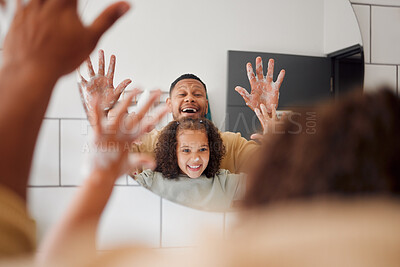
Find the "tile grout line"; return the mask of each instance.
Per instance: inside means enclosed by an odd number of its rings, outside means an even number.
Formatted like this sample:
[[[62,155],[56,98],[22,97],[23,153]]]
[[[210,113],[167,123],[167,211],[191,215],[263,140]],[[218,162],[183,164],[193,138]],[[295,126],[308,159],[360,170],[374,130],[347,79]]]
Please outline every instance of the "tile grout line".
[[[398,73],[399,71],[398,72],[399,68],[399,67],[397,64],[396,69],[396,95],[398,95],[399,87],[398,89],[399,81],[398,82],[399,77]]]
[[[87,120],[87,118],[80,118],[74,117],[76,118],[70,117],[44,117],[44,119],[49,120],[79,120],[77,121]]]
[[[162,197],[160,197],[160,236],[159,241],[160,239],[159,247],[162,248],[162,222],[163,208],[161,207],[163,207],[162,203],[163,205]]]
[[[365,63],[365,65],[380,66],[390,66],[394,67],[399,65],[398,64],[392,63]]]
[[[393,8],[400,8],[400,5],[390,5],[378,4],[362,3],[353,3],[351,2],[352,5],[368,6],[384,7]]]
[[[370,47],[369,45],[370,54],[369,63],[372,63],[372,5],[370,5],[369,8],[370,9],[369,12],[370,20],[369,24],[369,28],[370,34],[369,39]]]
[[[61,188],[61,119],[59,119],[59,126],[58,124],[59,130],[59,136],[58,140],[59,144],[59,152],[58,150],[59,154],[59,185]]]
[[[26,187],[31,188],[77,188],[81,186],[79,185],[60,185],[62,186],[56,185],[30,185]]]

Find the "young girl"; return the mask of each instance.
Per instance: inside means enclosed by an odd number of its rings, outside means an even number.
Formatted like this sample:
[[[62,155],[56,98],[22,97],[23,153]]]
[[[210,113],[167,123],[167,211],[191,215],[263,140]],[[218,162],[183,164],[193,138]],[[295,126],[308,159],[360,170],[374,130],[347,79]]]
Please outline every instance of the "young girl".
[[[245,188],[245,180],[243,174],[232,174],[227,170],[219,169],[221,160],[225,153],[225,148],[217,128],[208,119],[194,119],[186,118],[184,119],[170,122],[161,132],[155,149],[156,165],[155,171],[150,170],[146,170],[138,175],[134,176],[135,180],[144,187],[166,199],[188,206],[207,210],[220,211],[226,210],[230,208],[235,200],[239,200],[243,197]]]

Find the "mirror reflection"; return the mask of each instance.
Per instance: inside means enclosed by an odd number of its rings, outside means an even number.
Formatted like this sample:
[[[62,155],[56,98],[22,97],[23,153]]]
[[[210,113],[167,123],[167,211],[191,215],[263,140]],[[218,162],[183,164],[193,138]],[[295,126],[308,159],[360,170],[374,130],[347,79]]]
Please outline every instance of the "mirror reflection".
[[[123,45],[130,42],[130,36],[121,28],[117,28],[118,45],[115,36],[105,38],[102,44],[107,53],[116,54],[122,66],[116,66],[116,56],[110,58],[108,74],[103,71],[106,62],[103,50],[99,52],[99,73],[95,73],[93,66],[98,62],[88,60],[89,78],[82,78],[80,88],[89,117],[93,105],[93,92],[103,91],[101,106],[107,113],[112,114],[112,108],[123,90],[129,91],[130,80],[123,80],[119,85],[113,86],[114,76],[118,78],[127,73],[126,62],[130,62],[129,68],[137,80],[133,85],[144,84],[161,88],[166,98],[165,102],[170,113],[169,119],[150,132],[132,147],[133,151],[147,154],[156,159],[156,170],[144,169],[132,171],[130,176],[141,185],[164,198],[180,204],[204,210],[223,211],[232,209],[242,199],[246,185],[246,175],[249,171],[263,133],[267,133],[268,125],[274,120],[278,121],[281,110],[309,106],[362,86],[363,70],[363,56],[361,39],[355,16],[348,1],[308,1],[300,3],[296,1],[264,1],[257,4],[257,9],[250,3],[239,2],[228,5],[227,10],[210,3],[188,7],[178,3],[169,3],[158,19],[168,16],[165,24],[141,23],[141,28],[133,31],[144,39],[145,49],[132,49]],[[149,3],[138,1],[135,17],[141,20],[150,7]],[[129,110],[140,111],[140,103],[150,96],[148,88],[136,107]],[[147,65],[150,59],[152,72],[149,77]],[[89,4],[86,10],[97,10]],[[151,36],[157,39],[157,43],[151,43]],[[226,88],[226,103],[222,88]],[[223,66],[224,57],[229,66]],[[84,12],[84,18],[92,15]],[[205,7],[213,6],[212,11]],[[340,13],[341,21],[336,20]],[[136,24],[123,24],[132,27]],[[159,46],[160,41],[166,45]],[[172,83],[170,77],[176,78]]]

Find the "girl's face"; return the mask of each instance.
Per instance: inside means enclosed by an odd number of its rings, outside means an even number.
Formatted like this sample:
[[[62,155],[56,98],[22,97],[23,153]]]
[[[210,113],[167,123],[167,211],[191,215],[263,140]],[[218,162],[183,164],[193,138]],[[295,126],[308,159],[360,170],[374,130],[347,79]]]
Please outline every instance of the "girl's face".
[[[178,132],[177,137],[177,159],[180,170],[191,178],[198,178],[203,172],[206,168],[208,164],[210,155],[207,136],[205,132],[200,130],[183,130]]]

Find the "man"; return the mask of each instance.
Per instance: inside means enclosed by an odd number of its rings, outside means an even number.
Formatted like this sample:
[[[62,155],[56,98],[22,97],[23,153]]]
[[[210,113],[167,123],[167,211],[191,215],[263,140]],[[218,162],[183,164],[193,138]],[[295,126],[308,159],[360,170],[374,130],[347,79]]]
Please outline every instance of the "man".
[[[270,59],[268,65],[268,69],[266,77],[264,77],[261,57],[257,57],[256,62],[256,76],[254,73],[251,63],[247,63],[247,72],[251,87],[251,95],[243,87],[236,87],[235,90],[240,93],[249,107],[256,112],[263,125],[268,125],[264,121],[266,120],[275,119],[275,111],[278,104],[279,90],[285,75],[285,71],[281,70],[276,82],[273,82],[274,61]],[[169,97],[166,102],[173,119],[177,120],[183,117],[202,118],[207,114],[208,107],[207,92],[206,85],[196,76],[192,74],[183,74],[171,84],[170,89]],[[111,56],[109,68],[107,75],[104,74],[104,51],[99,50],[99,71],[96,76],[89,58],[87,64],[91,80],[87,81],[82,77],[79,86],[84,106],[91,121],[92,105],[92,100],[94,95],[98,95],[102,102],[102,108],[106,111],[110,110],[116,102],[122,92],[131,81],[126,79],[114,89],[113,82],[113,78],[115,66],[115,55]],[[249,166],[248,162],[252,155],[258,148],[258,144],[253,141],[248,141],[238,133],[226,132],[220,132],[226,149],[226,154],[221,163],[221,168],[229,170],[232,173],[246,172]],[[159,132],[154,130],[142,138],[142,143],[134,147],[133,151],[149,154],[154,157],[154,150]]]

